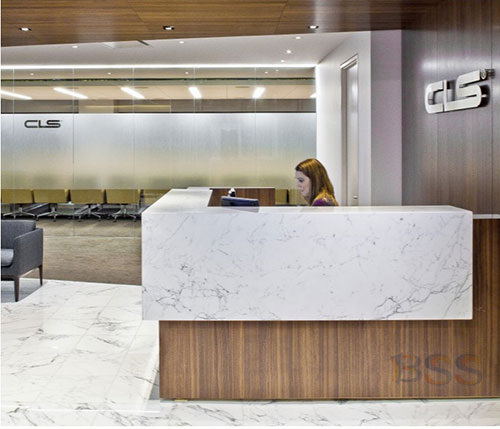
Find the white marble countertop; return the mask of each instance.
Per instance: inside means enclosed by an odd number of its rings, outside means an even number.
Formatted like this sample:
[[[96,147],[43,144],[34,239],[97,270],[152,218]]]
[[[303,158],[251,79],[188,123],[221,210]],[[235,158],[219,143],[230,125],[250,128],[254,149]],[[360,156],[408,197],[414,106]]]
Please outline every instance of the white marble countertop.
[[[212,192],[209,188],[201,187],[195,187],[186,189],[173,189],[148,208],[143,214],[194,213],[219,214],[234,214],[235,210],[245,211],[249,213],[309,213],[321,215],[324,214],[353,214],[398,213],[462,213],[466,210],[451,206],[364,206],[336,207],[322,206],[318,207],[302,206],[273,206],[251,207],[207,207]]]
[[[472,212],[449,206],[357,207],[206,207],[212,192],[208,189],[171,190],[143,214],[143,318],[155,320],[401,320],[468,319],[472,318]]]

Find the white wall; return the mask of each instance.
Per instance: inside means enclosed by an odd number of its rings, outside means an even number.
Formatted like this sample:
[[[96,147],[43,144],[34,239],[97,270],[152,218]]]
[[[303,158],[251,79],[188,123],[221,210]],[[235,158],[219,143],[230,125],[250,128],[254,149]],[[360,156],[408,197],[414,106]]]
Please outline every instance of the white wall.
[[[380,31],[372,32],[371,54],[372,58],[371,65],[372,88],[371,97],[371,122],[372,130],[371,135],[372,173],[372,205],[402,205],[402,62],[402,37],[400,30],[395,31]]]
[[[317,114],[317,157],[326,167],[332,180],[337,198],[341,204],[345,204],[342,179],[341,78],[341,64],[358,54],[359,105],[359,205],[401,205],[401,31],[396,31],[366,32],[354,33],[320,62],[316,68]]]

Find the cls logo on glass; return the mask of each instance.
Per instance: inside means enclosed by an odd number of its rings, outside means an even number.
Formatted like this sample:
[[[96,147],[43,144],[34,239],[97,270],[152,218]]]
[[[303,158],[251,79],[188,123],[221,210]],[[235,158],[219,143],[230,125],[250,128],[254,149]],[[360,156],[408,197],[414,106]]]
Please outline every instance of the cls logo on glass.
[[[61,126],[61,121],[59,120],[47,120],[44,125],[41,120],[26,120],[23,125],[27,128],[60,128]]]
[[[436,113],[453,111],[478,107],[482,103],[482,98],[488,96],[482,94],[481,86],[477,84],[471,85],[471,83],[481,81],[486,79],[493,74],[493,70],[488,70],[483,69],[457,76],[455,87],[455,100],[449,100],[448,90],[450,90],[448,81],[444,80],[428,84],[425,90],[425,107],[427,112],[431,114]],[[438,92],[443,92],[443,99],[441,103],[436,102],[435,97]]]

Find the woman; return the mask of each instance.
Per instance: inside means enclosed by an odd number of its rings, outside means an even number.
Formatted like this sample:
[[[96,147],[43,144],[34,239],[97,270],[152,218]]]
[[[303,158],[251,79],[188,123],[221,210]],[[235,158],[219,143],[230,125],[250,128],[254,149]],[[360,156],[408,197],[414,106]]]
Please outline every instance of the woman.
[[[337,206],[339,205],[335,198],[333,188],[325,168],[317,159],[313,158],[311,159],[307,159],[299,163],[295,168],[295,178],[297,183],[297,187],[310,206]]]

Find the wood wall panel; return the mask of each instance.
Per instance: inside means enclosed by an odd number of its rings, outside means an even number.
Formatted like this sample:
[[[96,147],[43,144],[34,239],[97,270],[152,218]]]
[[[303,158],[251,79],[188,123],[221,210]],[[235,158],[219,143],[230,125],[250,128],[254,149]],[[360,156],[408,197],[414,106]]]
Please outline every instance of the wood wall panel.
[[[478,213],[492,213],[491,197],[492,193],[492,109],[490,101],[486,106],[480,108],[437,114],[438,122],[438,197],[440,202],[468,209]],[[474,70],[491,68],[491,0],[476,0],[472,2],[465,2],[461,0],[446,0],[438,6],[437,57],[437,67],[438,79],[454,80],[460,75]],[[491,79],[488,83],[491,89]]]
[[[500,220],[475,220],[474,225],[474,259],[473,320],[435,321],[299,322],[160,322],[160,397],[165,398],[208,399],[319,399],[342,398],[395,398],[500,396],[500,353],[498,337],[500,326]],[[426,368],[426,359],[435,359],[427,364],[445,371]]]
[[[492,159],[493,163],[493,197],[492,201],[493,207],[493,213],[500,214],[500,0],[492,0],[492,11],[491,15],[492,19],[492,67],[496,72],[496,76],[492,82],[493,88],[492,93],[493,105],[492,109],[493,119],[493,155]]]
[[[404,31],[403,40],[403,200],[405,204],[448,204],[468,209],[480,214],[500,213],[497,208],[495,212],[492,201],[493,187],[500,190],[500,176],[494,167],[493,156],[498,156],[493,151],[493,133],[500,125],[495,96],[491,97],[492,86],[499,86],[496,79],[485,81],[486,92],[490,92],[490,99],[480,108],[430,115],[425,111],[423,95],[425,87],[429,83],[444,79],[455,81],[458,75],[481,68],[492,68],[492,46],[498,45],[492,31],[492,12],[499,0],[479,0],[472,2],[457,0],[444,0],[426,14],[423,19],[414,23],[411,30]]]
[[[413,23],[417,30],[408,30],[403,32],[403,72],[402,76],[403,88],[402,94],[403,122],[402,127],[403,137],[402,141],[403,203],[413,205],[438,203],[438,182],[437,115],[429,115],[425,113],[422,95],[426,85],[437,80],[437,67],[436,63],[437,37],[436,27],[437,23],[437,10],[433,9],[422,19]]]

